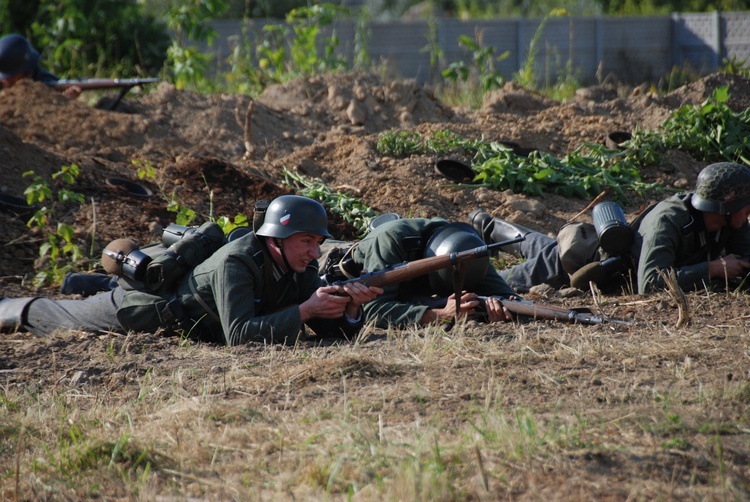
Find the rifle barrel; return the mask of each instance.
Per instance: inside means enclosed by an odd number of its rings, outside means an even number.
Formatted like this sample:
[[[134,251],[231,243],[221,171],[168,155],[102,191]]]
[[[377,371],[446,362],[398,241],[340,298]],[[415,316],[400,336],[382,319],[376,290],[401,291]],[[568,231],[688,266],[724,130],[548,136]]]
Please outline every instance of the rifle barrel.
[[[512,313],[529,317],[536,319],[547,319],[560,321],[568,323],[576,323],[590,325],[597,325],[605,322],[604,317],[592,314],[579,312],[575,310],[562,308],[554,306],[534,303],[524,300],[519,300],[501,299],[501,303],[506,309]],[[484,296],[478,296],[479,300],[483,302],[487,301],[488,297]]]
[[[119,79],[93,78],[95,79],[84,79],[80,80],[66,79],[59,80],[52,86],[59,89],[65,89],[70,87],[77,86],[84,90],[95,89],[120,88],[130,88],[145,84],[161,82],[161,78],[149,78]]]
[[[366,273],[356,278],[335,282],[331,284],[341,286],[357,282],[370,286],[381,287],[409,280],[443,269],[482,257],[489,256],[496,248],[526,240],[520,234],[515,238],[463,251],[420,259],[391,266],[381,270]]]

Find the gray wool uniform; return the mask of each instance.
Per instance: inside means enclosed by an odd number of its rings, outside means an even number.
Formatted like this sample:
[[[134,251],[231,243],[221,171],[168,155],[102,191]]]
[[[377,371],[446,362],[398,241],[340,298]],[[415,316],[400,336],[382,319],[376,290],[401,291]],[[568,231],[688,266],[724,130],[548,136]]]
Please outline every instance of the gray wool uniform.
[[[746,222],[739,230],[727,226],[716,232],[710,233],[706,231],[701,212],[693,208],[690,202],[692,192],[675,195],[654,205],[646,214],[640,216],[632,226],[635,232],[630,254],[635,269],[639,294],[646,294],[665,286],[658,271],[674,268],[678,283],[684,291],[699,289],[710,282],[708,267],[708,262],[727,254],[750,256],[750,225]],[[563,268],[558,251],[557,240],[540,233],[532,232],[519,245],[521,253],[527,260],[517,265],[502,271],[501,275],[511,287],[522,293],[528,291],[532,286],[544,283],[557,288],[569,285],[569,277]]]
[[[637,266],[638,292],[642,294],[665,287],[664,283],[658,271],[674,268],[679,286],[686,291],[699,289],[710,282],[708,262],[727,254],[750,255],[750,226],[747,221],[738,229],[733,229],[728,225],[716,232],[707,232],[701,212],[693,208],[690,202],[693,193],[684,193],[675,195],[657,204],[637,225],[631,253]]]
[[[404,218],[390,222],[378,227],[361,240],[352,254],[352,259],[364,270],[371,272],[382,270],[388,267],[424,257],[425,246],[434,232],[449,222],[443,219]],[[383,287],[385,293],[363,306],[365,321],[374,321],[377,326],[385,328],[391,325],[402,327],[418,325],[426,310],[435,304],[428,276],[423,276],[412,280]],[[493,267],[489,266],[485,275],[478,283],[473,293],[507,298],[517,293],[504,281]]]
[[[541,284],[548,284],[554,288],[559,289],[569,284],[569,278],[562,265],[558,251],[558,242],[553,238],[538,232],[531,232],[517,245],[524,261],[514,266],[500,271],[500,275],[507,283],[511,287],[520,293],[527,293],[531,287]]]
[[[295,339],[303,326],[298,305],[307,300],[323,283],[318,274],[317,262],[311,262],[303,273],[288,272],[284,274],[268,255],[264,245],[252,232],[225,245],[183,278],[176,293],[188,317],[195,325],[185,327],[193,337],[206,341],[235,345],[251,342],[282,342]],[[125,331],[116,318],[125,292],[120,286],[113,290],[81,300],[56,300],[41,298],[31,301],[26,310],[24,328],[36,334],[45,335],[61,328],[98,332],[105,331]],[[347,336],[355,334],[362,325],[361,320],[353,321],[344,317],[337,319],[311,319],[305,323],[319,336]],[[188,281],[192,281],[202,300],[219,317],[215,320],[194,296]]]

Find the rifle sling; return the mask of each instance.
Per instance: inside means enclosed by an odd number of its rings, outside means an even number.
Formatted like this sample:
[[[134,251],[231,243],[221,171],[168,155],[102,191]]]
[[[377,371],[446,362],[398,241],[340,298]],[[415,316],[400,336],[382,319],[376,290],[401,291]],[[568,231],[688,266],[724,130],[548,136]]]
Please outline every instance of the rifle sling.
[[[196,300],[212,319],[213,319],[221,325],[221,321],[217,313],[211,308],[207,304],[203,299],[199,293],[195,285],[195,281],[194,277],[190,277],[188,281],[190,289],[193,295]]]
[[[460,314],[461,296],[462,298],[463,287],[466,270],[466,266],[460,262],[459,264],[453,265],[453,279],[455,299],[456,306],[455,311],[455,318],[457,321]]]

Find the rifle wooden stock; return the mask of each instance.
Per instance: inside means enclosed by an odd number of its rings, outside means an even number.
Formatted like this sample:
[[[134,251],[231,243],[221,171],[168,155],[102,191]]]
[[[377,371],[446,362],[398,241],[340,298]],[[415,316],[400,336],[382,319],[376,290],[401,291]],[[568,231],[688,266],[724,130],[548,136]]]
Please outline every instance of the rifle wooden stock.
[[[567,309],[555,306],[535,303],[524,300],[514,300],[501,298],[500,301],[505,308],[512,313],[529,317],[535,319],[543,319],[560,321],[568,323],[576,323],[588,325],[596,325],[606,323],[615,323],[619,324],[630,325],[630,322],[617,319],[606,319],[602,316],[585,312],[581,312],[573,309]],[[478,296],[480,301],[485,302],[489,298],[485,296]]]
[[[73,86],[77,86],[84,90],[106,89],[115,88],[130,88],[144,84],[161,82],[160,78],[111,79],[101,78],[93,78],[95,79],[73,80],[66,80],[68,79],[59,80],[52,86],[58,90],[64,90]]]
[[[522,241],[526,238],[520,235],[515,238],[463,251],[420,259],[391,266],[379,271],[365,273],[359,277],[343,281],[336,281],[332,285],[342,286],[346,284],[358,282],[368,286],[381,287],[406,281],[446,268],[476,259],[488,256],[497,249],[507,245]]]

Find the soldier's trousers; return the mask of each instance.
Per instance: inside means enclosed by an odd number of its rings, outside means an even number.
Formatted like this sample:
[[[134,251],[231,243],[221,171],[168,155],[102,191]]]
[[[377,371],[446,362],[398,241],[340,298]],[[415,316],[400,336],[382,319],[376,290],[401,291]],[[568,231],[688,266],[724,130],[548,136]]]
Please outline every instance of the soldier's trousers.
[[[56,329],[72,329],[93,332],[115,331],[120,332],[124,331],[117,320],[116,313],[118,307],[122,301],[124,291],[118,287],[113,290],[97,294],[84,299],[69,299],[55,300],[44,298],[40,298],[33,301],[26,307],[23,328],[37,335],[48,335]]]
[[[519,250],[526,261],[499,272],[501,276],[517,293],[527,293],[531,287],[541,284],[548,284],[556,289],[567,286],[569,282],[568,274],[564,271],[558,252],[558,244],[556,240],[544,234],[536,232],[531,232],[525,236],[525,240],[519,243]]]

